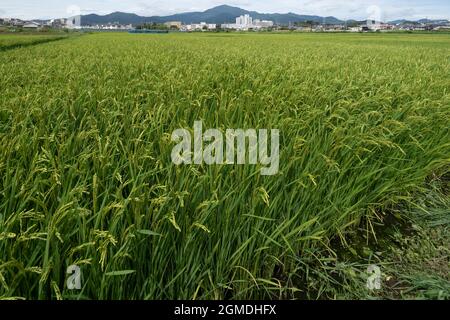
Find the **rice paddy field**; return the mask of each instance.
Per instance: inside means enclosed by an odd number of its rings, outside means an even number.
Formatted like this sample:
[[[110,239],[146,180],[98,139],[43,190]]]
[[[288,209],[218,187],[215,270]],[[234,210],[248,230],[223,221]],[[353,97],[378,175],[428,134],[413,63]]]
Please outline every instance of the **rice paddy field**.
[[[0,51],[10,50],[15,48],[27,46],[50,42],[66,38],[67,36],[63,34],[56,34],[52,33],[44,34],[1,34],[0,32]]]
[[[444,180],[450,164],[450,34],[227,34],[217,33],[150,35],[99,33],[0,51],[0,297],[35,299],[336,299],[358,291],[362,297],[377,295],[363,290],[366,282],[356,271],[365,271],[338,253],[356,251],[350,239],[358,231],[373,242],[388,215],[407,216],[406,207],[425,212],[425,204],[416,201],[428,180]],[[259,165],[173,165],[171,131],[180,128],[190,128],[199,119],[205,128],[280,129],[280,171],[274,176],[261,176]],[[69,290],[66,285],[68,266],[81,266],[82,290]],[[440,207],[439,216],[448,223],[450,208],[447,192],[443,197],[447,206]],[[0,34],[0,47],[23,39]],[[373,252],[366,258],[382,262],[383,253]],[[449,293],[446,286],[439,293]]]

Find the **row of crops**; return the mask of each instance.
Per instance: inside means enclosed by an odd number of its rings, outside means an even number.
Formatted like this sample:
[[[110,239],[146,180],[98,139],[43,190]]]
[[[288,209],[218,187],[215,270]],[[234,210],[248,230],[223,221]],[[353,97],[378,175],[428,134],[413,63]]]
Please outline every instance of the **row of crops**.
[[[334,279],[332,273],[342,261],[330,253],[334,241],[346,244],[346,235],[359,227],[367,231],[400,202],[410,201],[430,173],[441,173],[450,163],[450,39],[448,35],[204,34],[132,35],[131,34],[96,34],[0,52],[0,297],[120,299],[293,298],[311,291],[321,298],[328,295],[323,286]],[[171,161],[171,131],[180,128],[191,129],[198,119],[207,128],[230,129],[234,128],[280,129],[280,172],[274,176],[262,176],[258,165],[201,165],[175,166]],[[81,266],[83,289],[76,291],[66,289],[66,270],[69,265]],[[1,47],[15,39],[0,36]]]

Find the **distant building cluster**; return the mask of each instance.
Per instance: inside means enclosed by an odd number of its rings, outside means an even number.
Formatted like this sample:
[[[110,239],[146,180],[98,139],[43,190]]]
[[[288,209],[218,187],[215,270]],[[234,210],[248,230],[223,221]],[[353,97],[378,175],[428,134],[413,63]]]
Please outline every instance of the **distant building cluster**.
[[[3,18],[1,21],[2,25],[5,25],[15,27],[23,27],[27,24],[31,24],[31,23],[35,24],[31,21],[24,21],[20,19],[10,18]],[[38,25],[37,22],[36,25]]]
[[[173,29],[182,31],[186,32],[201,31],[214,31],[219,29],[242,30],[257,30],[265,28],[269,28],[274,26],[274,22],[270,21],[255,19],[255,20],[249,15],[244,15],[236,18],[236,23],[224,24],[219,25],[217,24],[203,22],[197,23],[188,24],[184,24],[180,21],[171,21],[164,24],[168,29]]]
[[[134,28],[131,24],[123,25],[125,24],[114,23],[91,25],[81,25],[80,17],[73,17],[71,18],[66,18],[54,19],[43,21],[25,21],[20,19],[10,18],[0,18],[0,25],[20,28],[32,30],[36,30],[48,28],[57,29],[82,29],[105,30],[129,30]]]
[[[129,30],[133,29],[133,26],[130,24],[108,23],[110,24],[103,24],[89,25],[80,27],[81,29],[96,30]]]
[[[186,24],[180,21],[170,21],[163,24],[152,23],[153,29],[157,29],[161,26],[163,30],[177,30],[185,32],[226,30],[247,31],[253,30],[255,31],[271,29],[278,30],[304,31],[311,32],[382,32],[398,30],[403,31],[450,31],[450,24],[449,20],[433,21],[428,20],[416,22],[401,21],[398,23],[387,23],[375,21],[352,21],[337,24],[319,23],[311,21],[294,22],[287,25],[276,24],[272,21],[266,20],[255,19],[248,14],[244,14],[236,18],[234,23],[215,24],[205,22]],[[58,29],[118,30],[132,30],[137,27],[138,30],[140,26],[134,26],[130,24],[121,24],[117,22],[104,24],[95,24],[87,25],[82,23],[80,16],[75,17],[47,20],[37,20],[29,21],[13,18],[0,18],[0,26],[4,26],[32,30],[37,30],[49,28]],[[146,29],[145,23],[143,28]]]
[[[27,21],[19,19],[11,18],[4,18],[0,20],[0,24],[2,25],[21,28],[28,29],[32,29],[36,30],[46,28],[74,28],[74,23],[72,20],[64,18],[62,19],[56,19],[45,21]]]
[[[446,21],[430,23],[416,23],[418,22],[410,23],[388,23],[373,21],[362,22],[349,24],[345,23],[341,24],[326,24],[312,23],[312,22],[289,25],[288,29],[296,31],[325,32],[377,32],[400,31],[450,31],[450,22]]]
[[[266,28],[270,28],[274,26],[274,22],[273,21],[254,19],[249,15],[247,14],[236,18],[236,22],[234,23],[230,23],[222,24],[221,27],[223,29],[240,30],[244,31],[251,30],[257,30]]]
[[[213,31],[217,29],[217,25],[204,22],[200,22],[200,23],[193,24],[181,25],[179,29],[181,31],[188,31],[186,32],[195,31]]]

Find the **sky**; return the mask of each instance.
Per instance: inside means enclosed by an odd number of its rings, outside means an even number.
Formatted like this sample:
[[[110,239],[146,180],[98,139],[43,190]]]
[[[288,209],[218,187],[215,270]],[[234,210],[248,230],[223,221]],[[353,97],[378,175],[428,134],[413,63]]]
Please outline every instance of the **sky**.
[[[379,17],[382,22],[402,18],[414,20],[423,18],[438,19],[450,19],[450,0],[444,0],[304,0],[162,0],[32,0],[0,0],[0,17],[14,17],[24,19],[44,19],[64,17],[68,17],[79,11],[83,14],[93,13],[106,14],[117,11],[133,13],[145,16],[160,15],[168,15],[181,12],[202,11],[218,5],[225,4],[263,13],[283,13],[292,12],[300,14],[327,16],[334,16],[340,19],[354,19],[363,20]]]

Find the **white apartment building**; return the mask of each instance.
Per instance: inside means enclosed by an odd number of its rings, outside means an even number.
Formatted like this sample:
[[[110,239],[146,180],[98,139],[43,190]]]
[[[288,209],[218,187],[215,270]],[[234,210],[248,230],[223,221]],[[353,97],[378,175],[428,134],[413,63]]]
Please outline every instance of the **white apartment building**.
[[[185,31],[195,31],[212,30],[216,30],[217,27],[216,24],[209,24],[205,22],[202,22],[198,24],[193,24],[185,25],[180,28],[180,30]]]
[[[256,29],[269,28],[274,26],[274,22],[272,21],[255,19],[254,21],[253,19],[250,15],[246,14],[236,18],[236,23],[234,24],[223,24],[220,26],[224,29],[228,29],[241,30],[245,31],[251,29]]]
[[[236,18],[236,25],[240,26],[244,28],[253,25],[253,20],[251,16],[247,14]]]

